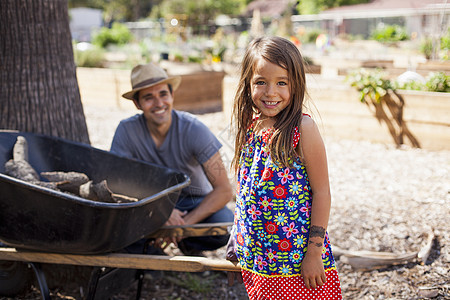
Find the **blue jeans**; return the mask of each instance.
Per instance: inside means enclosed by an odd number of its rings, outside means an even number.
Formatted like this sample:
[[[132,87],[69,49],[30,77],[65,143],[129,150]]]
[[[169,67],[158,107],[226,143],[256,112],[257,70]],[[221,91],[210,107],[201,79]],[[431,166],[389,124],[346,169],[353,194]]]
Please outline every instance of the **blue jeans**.
[[[199,250],[215,250],[227,244],[230,235],[226,234],[228,235],[214,236],[188,237],[179,242],[180,248],[192,249]],[[203,220],[198,223],[210,223],[233,222],[234,218],[234,214],[231,210],[225,207]],[[175,207],[176,208],[182,211],[190,211],[197,207],[204,198],[204,196],[198,197],[188,196],[180,197]]]
[[[228,233],[227,235],[213,236],[189,237],[182,240],[178,243],[181,248],[199,250],[215,250],[227,244],[229,237]],[[233,222],[234,218],[234,213],[226,207],[225,207],[198,223],[210,223]],[[203,196],[201,197],[186,196],[184,197],[180,197],[175,207],[180,210],[189,212],[199,205],[204,198]],[[146,240],[142,239],[126,247],[125,250],[129,253],[143,253],[146,242]],[[149,254],[163,255],[162,251],[151,246],[149,246],[146,253]]]

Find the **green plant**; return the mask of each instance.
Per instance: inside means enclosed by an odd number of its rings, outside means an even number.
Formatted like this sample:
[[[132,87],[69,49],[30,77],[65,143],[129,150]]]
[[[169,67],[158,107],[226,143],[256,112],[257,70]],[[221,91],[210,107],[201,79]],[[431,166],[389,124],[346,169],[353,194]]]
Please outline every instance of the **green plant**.
[[[315,43],[318,36],[322,33],[324,32],[319,29],[313,29],[309,30],[306,30],[300,37],[301,42],[304,43]]]
[[[424,55],[426,59],[430,59],[432,57],[433,49],[433,43],[431,38],[425,38],[421,41],[420,46],[420,52]]]
[[[350,73],[345,80],[350,83],[351,86],[356,88],[360,93],[360,102],[366,102],[366,97],[368,97],[378,103],[379,103],[381,98],[386,95],[388,89],[393,89],[393,87],[390,80],[384,78],[385,74],[378,69],[374,71],[369,71],[366,69],[360,69]]]
[[[383,43],[392,42],[394,42],[406,40],[409,38],[404,27],[397,25],[387,25],[382,28],[375,29],[372,33],[371,35],[372,39],[376,40]]]
[[[186,59],[184,59],[184,55],[178,52],[174,53],[173,54],[173,60],[176,62],[182,62]]]
[[[395,85],[397,89],[410,90],[416,90],[421,91],[419,90],[424,90],[424,86],[423,83],[416,81],[409,81],[402,84],[395,82]]]
[[[312,58],[307,56],[303,56],[304,63],[307,65],[313,65],[314,63],[313,59]]]
[[[211,55],[213,60],[214,61],[218,62],[223,61],[223,57],[227,49],[225,46],[217,45],[214,47],[205,49],[205,52]]]
[[[74,49],[74,59],[77,67],[91,67],[95,68],[95,67],[99,68],[104,67],[105,61],[105,54],[103,50],[97,47],[93,47],[95,48],[85,50],[81,51],[83,50]]]
[[[420,147],[419,142],[409,130],[403,119],[403,110],[405,103],[403,97],[396,92],[394,83],[393,85],[389,79],[384,78],[384,74],[380,70],[370,71],[363,68],[353,72],[347,77],[347,81],[360,92],[360,101],[364,103],[369,107],[372,108],[372,112],[379,122],[384,122],[386,125],[397,146],[399,146],[404,143],[404,137],[406,136],[414,147]]]
[[[437,92],[450,92],[450,76],[448,76],[443,72],[435,72],[430,74],[427,78],[427,82],[425,84],[426,88],[428,91]]]
[[[449,60],[450,58],[450,27],[447,31],[446,35],[442,36],[440,42],[440,46],[442,53],[441,58],[444,60]]]
[[[102,27],[99,32],[93,35],[92,43],[100,47],[104,48],[111,44],[121,45],[125,44],[129,42],[133,39],[133,36],[129,30],[126,26],[120,23],[114,22],[111,28]]]
[[[152,54],[150,47],[147,42],[147,40],[143,40],[139,42],[139,48],[140,54],[142,61],[146,63],[151,62],[151,58]]]
[[[440,46],[441,50],[450,50],[450,28],[449,28],[446,34],[447,35],[442,36],[441,39],[441,44]]]
[[[432,72],[424,79],[427,80],[423,83],[416,81],[411,81],[401,84],[397,82],[392,83],[397,89],[410,90],[426,91],[435,92],[450,92],[450,76],[448,76],[443,72]]]
[[[195,63],[201,63],[203,60],[203,58],[199,56],[191,55],[189,55],[188,58],[188,62]]]

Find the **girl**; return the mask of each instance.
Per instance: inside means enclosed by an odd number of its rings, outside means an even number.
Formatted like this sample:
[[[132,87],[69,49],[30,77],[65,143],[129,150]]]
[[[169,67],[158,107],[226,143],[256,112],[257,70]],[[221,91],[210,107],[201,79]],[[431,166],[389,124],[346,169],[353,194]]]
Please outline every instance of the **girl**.
[[[235,253],[242,269],[242,277],[250,299],[342,299],[339,279],[326,230],[328,223],[331,201],[325,147],[315,122],[307,115],[303,114],[303,103],[306,87],[303,59],[298,49],[288,40],[278,37],[262,37],[254,40],[247,48],[241,68],[241,77],[235,99],[234,114],[237,131],[233,164],[237,175],[237,192],[235,216],[235,226],[232,236],[235,240]]]

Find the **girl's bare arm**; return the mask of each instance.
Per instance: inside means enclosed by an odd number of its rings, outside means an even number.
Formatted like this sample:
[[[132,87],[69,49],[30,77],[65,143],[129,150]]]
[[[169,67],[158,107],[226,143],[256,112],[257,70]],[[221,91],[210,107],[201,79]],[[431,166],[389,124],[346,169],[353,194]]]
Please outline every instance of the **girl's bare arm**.
[[[308,245],[308,249],[302,263],[302,274],[306,288],[314,288],[325,283],[326,279],[322,259],[322,250],[330,212],[331,200],[326,153],[324,144],[317,126],[311,118],[305,116],[301,123],[301,144],[303,156],[303,160],[305,164],[312,191],[313,198],[311,212],[311,224]]]

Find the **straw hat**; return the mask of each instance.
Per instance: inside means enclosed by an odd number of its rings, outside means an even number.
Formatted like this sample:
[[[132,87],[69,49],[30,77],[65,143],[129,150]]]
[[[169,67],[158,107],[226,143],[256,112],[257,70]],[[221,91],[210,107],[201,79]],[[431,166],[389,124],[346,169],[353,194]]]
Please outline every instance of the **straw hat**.
[[[138,65],[133,68],[131,72],[131,80],[132,90],[122,95],[126,99],[132,100],[135,93],[143,89],[159,84],[164,83],[171,84],[174,92],[177,89],[181,81],[181,77],[179,76],[169,77],[165,71],[160,67],[154,64],[150,63],[145,65]]]

